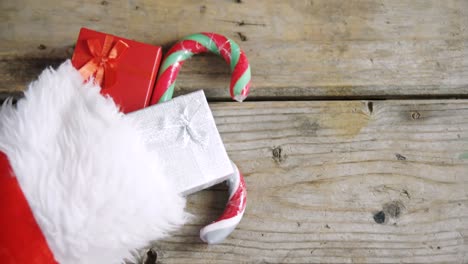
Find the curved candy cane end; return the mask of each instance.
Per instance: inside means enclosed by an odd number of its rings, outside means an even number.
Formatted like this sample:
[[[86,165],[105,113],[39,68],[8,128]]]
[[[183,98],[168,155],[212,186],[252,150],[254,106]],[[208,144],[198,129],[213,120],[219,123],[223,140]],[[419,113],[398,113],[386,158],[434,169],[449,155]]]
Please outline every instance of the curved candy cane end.
[[[201,240],[209,244],[214,244],[222,242],[236,227],[240,222],[246,209],[246,195],[247,195],[245,183],[243,177],[233,162],[234,172],[228,181],[230,194],[226,209],[221,216],[217,220],[201,229],[200,232],[200,236]]]
[[[232,98],[236,101],[238,102],[242,102],[248,97],[245,95],[239,94],[241,95],[236,95]]]
[[[208,244],[217,244],[221,242],[229,236],[240,222],[245,211],[244,209],[242,212],[235,216],[235,217],[218,222],[215,222],[211,224],[206,226],[200,230],[200,239]]]

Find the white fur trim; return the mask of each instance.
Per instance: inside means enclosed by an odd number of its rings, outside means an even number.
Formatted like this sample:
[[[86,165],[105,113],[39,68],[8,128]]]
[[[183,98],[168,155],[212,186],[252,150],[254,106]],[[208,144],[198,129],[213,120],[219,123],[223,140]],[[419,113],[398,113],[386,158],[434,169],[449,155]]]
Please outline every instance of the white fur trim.
[[[61,263],[121,263],[125,257],[131,259],[131,250],[147,246],[150,241],[160,239],[187,219],[184,212],[185,200],[177,194],[169,175],[163,175],[158,169],[158,157],[146,150],[141,136],[132,121],[124,118],[113,101],[100,95],[98,86],[83,84],[81,77],[68,60],[56,70],[48,69],[43,72],[37,81],[33,82],[25,93],[25,98],[19,100],[16,107],[9,102],[5,103],[0,112],[0,150],[7,155],[35,217],[57,261]]]

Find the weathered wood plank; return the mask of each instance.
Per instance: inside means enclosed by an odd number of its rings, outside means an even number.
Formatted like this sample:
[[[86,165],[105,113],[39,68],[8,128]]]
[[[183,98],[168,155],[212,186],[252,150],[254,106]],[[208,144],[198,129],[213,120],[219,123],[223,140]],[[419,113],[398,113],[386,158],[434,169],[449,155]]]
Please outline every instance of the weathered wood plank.
[[[245,50],[251,62],[254,78],[251,96],[264,98],[281,97],[389,97],[409,95],[437,95],[468,96],[468,1],[461,0],[395,1],[350,1],[324,0],[304,1],[258,0],[228,1],[190,1],[186,0],[158,1],[145,0],[135,1],[66,1],[44,0],[1,1],[0,24],[0,92],[10,92],[24,89],[24,84],[37,76],[38,70],[49,64],[55,64],[70,56],[80,27],[84,26],[167,47],[182,36],[201,31],[213,31],[225,34],[238,41]],[[205,87],[208,97],[215,99],[227,98],[228,70],[220,59],[210,56],[204,56],[186,63],[177,86],[177,93],[184,93]]]
[[[188,208],[196,218],[173,237],[155,245],[160,263],[468,263],[468,107],[468,101],[364,101],[309,102],[211,103],[217,124],[230,155],[244,173],[249,192],[247,211],[238,229],[222,244],[207,246],[198,240],[198,229],[217,217],[226,199],[222,186],[189,197]]]

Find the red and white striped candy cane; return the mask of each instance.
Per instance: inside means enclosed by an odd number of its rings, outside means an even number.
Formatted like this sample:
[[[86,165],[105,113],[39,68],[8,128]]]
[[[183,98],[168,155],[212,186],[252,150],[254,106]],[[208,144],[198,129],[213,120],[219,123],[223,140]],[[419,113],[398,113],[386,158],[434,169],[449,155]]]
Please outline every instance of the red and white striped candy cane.
[[[168,52],[160,68],[157,82],[150,102],[153,104],[166,101],[172,98],[175,86],[175,80],[184,62],[195,54],[210,52],[221,56],[230,66],[232,74],[230,86],[230,95],[235,100],[241,102],[246,98],[249,92],[251,75],[250,66],[247,58],[245,54],[239,47],[237,43],[227,37],[214,33],[200,33],[187,36],[173,46]]]
[[[222,215],[217,220],[201,229],[200,232],[200,237],[205,243],[212,244],[218,243],[225,239],[235,228],[242,218],[246,207],[246,188],[243,176],[238,169],[236,165],[232,163],[234,171],[228,180],[230,196],[226,207]]]
[[[160,102],[164,102],[172,98],[175,85],[175,80],[184,61],[196,54],[207,52],[211,52],[220,55],[230,66],[232,73],[230,88],[231,97],[235,100],[241,102],[247,97],[249,91],[251,78],[250,67],[247,58],[244,53],[235,42],[222,35],[211,33],[200,33],[186,37],[171,48],[165,58],[159,71],[158,79],[151,100],[151,104],[155,104]],[[245,211],[247,194],[244,178],[234,163],[232,163],[234,171],[228,180],[229,188],[229,200],[223,213],[217,220],[201,229],[200,234],[200,238],[205,242],[211,244],[218,243],[222,241],[233,231],[240,221]]]

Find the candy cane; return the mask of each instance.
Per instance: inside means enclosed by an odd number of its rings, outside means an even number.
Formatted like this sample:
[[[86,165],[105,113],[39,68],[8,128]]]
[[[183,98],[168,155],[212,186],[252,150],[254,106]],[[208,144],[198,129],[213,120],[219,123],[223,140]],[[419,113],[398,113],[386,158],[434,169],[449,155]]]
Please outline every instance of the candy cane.
[[[230,196],[226,207],[221,217],[212,223],[206,226],[200,230],[200,237],[205,243],[212,244],[218,243],[225,239],[235,228],[242,218],[246,207],[246,188],[243,176],[239,171],[236,165],[232,162],[234,172],[228,180]]]
[[[246,98],[249,92],[251,75],[249,63],[245,54],[233,40],[221,35],[213,33],[201,33],[188,36],[173,46],[168,52],[162,64],[159,72],[158,79],[154,92],[151,99],[151,104],[167,101],[172,97],[174,90],[176,77],[181,67],[186,60],[196,54],[208,52],[208,51],[221,56],[230,66],[232,74],[230,86],[230,95],[235,100],[241,102]]]
[[[232,75],[230,89],[231,97],[240,102],[244,100],[247,96],[249,91],[251,75],[248,60],[237,44],[233,41],[221,35],[213,33],[203,33],[191,35],[185,38],[170,49],[163,62],[160,70],[157,83],[151,99],[151,104],[168,101],[172,98],[175,84],[175,80],[185,60],[196,54],[209,51],[222,56],[231,67]],[[239,171],[236,165],[232,163],[234,173],[230,175],[228,180],[229,190],[229,199],[223,214],[215,221],[200,230],[200,238],[205,242],[211,244],[218,243],[225,239],[235,228],[241,220],[246,208],[246,201],[247,195],[245,183],[243,176]]]

